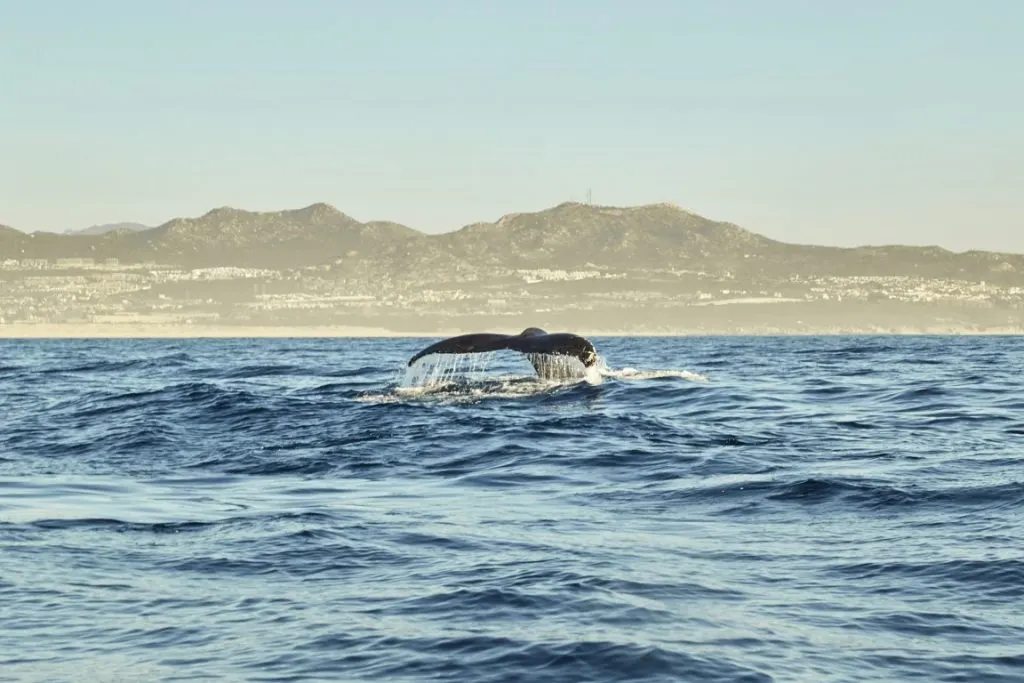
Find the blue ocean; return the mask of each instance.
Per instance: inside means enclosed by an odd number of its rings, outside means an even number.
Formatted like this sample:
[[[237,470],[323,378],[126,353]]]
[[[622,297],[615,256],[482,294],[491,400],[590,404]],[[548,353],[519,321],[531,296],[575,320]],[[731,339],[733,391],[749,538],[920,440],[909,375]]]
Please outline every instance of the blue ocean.
[[[0,349],[0,681],[698,681],[702,682],[1023,681],[1024,660],[1024,337],[758,337],[594,338],[605,365],[597,377],[557,382],[538,380],[524,358],[501,351],[437,382],[411,383],[404,362],[430,339],[5,340]]]

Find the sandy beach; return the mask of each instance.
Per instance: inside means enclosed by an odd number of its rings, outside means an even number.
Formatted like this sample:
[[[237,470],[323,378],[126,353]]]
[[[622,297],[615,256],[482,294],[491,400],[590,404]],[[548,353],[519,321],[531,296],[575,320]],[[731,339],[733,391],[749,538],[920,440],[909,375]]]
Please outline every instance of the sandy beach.
[[[351,326],[249,326],[227,325],[163,325],[159,324],[95,323],[87,324],[15,323],[0,325],[0,339],[6,339],[138,338],[326,338],[443,337],[482,331],[475,329],[454,328],[412,331],[397,331],[384,328]],[[575,332],[588,336],[681,336],[688,333],[656,333],[625,330],[586,330]],[[488,331],[517,335],[522,329],[504,328],[488,328]]]
[[[327,338],[448,337],[482,330],[454,328],[410,331],[398,331],[376,327],[342,326],[301,326],[175,325],[144,323],[90,323],[84,324],[14,323],[0,325],[0,339],[120,339],[255,338]],[[587,337],[619,336],[648,337],[652,336],[763,335],[797,336],[818,335],[1023,335],[1024,330],[1016,327],[994,327],[981,330],[937,325],[924,329],[917,327],[882,329],[818,329],[802,330],[757,329],[737,331],[698,329],[680,329],[661,331],[626,329],[577,329],[572,331]],[[522,329],[502,328],[488,328],[488,331],[517,335]]]
[[[113,323],[108,324],[98,323],[85,324],[15,323],[0,325],[0,338],[217,338],[318,338],[341,337],[396,337],[437,336],[430,333],[418,334],[392,331],[382,328],[334,326],[246,326],[224,325],[177,325]]]

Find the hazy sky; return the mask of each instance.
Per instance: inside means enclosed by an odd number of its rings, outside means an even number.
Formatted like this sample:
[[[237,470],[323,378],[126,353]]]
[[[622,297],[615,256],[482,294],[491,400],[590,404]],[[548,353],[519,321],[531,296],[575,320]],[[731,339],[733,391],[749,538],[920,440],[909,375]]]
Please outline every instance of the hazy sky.
[[[360,220],[391,219],[428,231],[441,231],[515,211],[537,210],[593,192],[594,203],[622,205],[669,201],[712,218],[728,220],[781,240],[843,245],[899,242],[1024,251],[1024,3],[1017,0],[948,1],[708,0],[514,0],[371,0],[0,1],[0,222],[24,229],[75,229],[102,222],[138,221],[150,224],[224,205],[267,211],[327,201]]]

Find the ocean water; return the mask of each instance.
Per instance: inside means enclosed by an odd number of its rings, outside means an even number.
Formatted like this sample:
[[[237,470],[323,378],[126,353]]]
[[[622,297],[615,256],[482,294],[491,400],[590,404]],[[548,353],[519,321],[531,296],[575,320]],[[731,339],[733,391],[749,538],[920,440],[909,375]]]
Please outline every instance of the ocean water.
[[[607,368],[583,381],[538,382],[526,361],[512,353],[482,359],[452,383],[405,388],[404,362],[429,339],[0,341],[0,680],[7,681],[876,681],[1022,681],[1024,670],[1024,339],[1015,337],[595,338]]]

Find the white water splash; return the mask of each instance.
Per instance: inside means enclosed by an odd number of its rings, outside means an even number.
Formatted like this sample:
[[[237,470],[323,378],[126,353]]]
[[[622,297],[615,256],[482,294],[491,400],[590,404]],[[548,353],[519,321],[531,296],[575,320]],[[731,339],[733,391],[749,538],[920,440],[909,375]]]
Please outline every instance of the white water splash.
[[[487,372],[497,352],[475,354],[434,354],[418,359],[413,365],[406,368],[399,382],[399,387],[403,389],[429,387],[451,384],[456,381],[471,382],[496,378]],[[600,384],[603,380],[598,364],[588,368],[578,359],[572,356],[545,354],[524,354],[537,373],[532,379],[539,382],[556,383],[584,380],[592,384]]]
[[[616,369],[609,367],[603,357],[599,355],[594,365],[585,367],[579,359],[571,356],[543,354],[524,354],[538,373],[532,378],[540,382],[555,383],[584,380],[591,384],[601,384],[606,377],[624,380],[643,380],[673,377],[695,382],[706,383],[710,381],[706,376],[685,370],[667,369],[639,369],[631,367]],[[487,372],[495,357],[495,352],[473,354],[435,354],[421,358],[411,366],[406,367],[398,384],[400,388],[434,388],[458,381],[469,382],[501,379]]]
[[[527,358],[535,367],[537,374],[497,374],[489,371],[497,352],[475,354],[434,354],[419,359],[412,365],[398,371],[395,390],[382,394],[363,395],[360,400],[365,402],[386,403],[420,397],[436,397],[458,401],[486,398],[512,398],[540,394],[583,381],[593,385],[601,384],[607,378],[630,381],[673,377],[695,382],[708,383],[708,377],[684,370],[641,370],[629,367],[620,369],[610,368],[600,355],[594,365],[586,368],[576,357],[544,354],[526,354]]]
[[[586,367],[577,357],[565,355],[539,354],[526,354],[527,358],[535,369],[539,378],[550,381],[578,380],[583,379],[592,384],[599,384],[602,380],[600,373],[597,369],[597,365]]]
[[[419,359],[411,366],[398,370],[394,390],[384,394],[367,394],[358,399],[364,402],[387,403],[414,398],[439,398],[449,401],[471,401],[483,398],[512,398],[540,394],[583,381],[598,385],[604,380],[597,366],[586,368],[577,358],[542,354],[527,354],[527,358],[537,371],[528,373],[500,374],[490,370],[497,352],[474,354],[433,354]]]
[[[419,359],[411,366],[407,366],[399,385],[402,388],[428,387],[447,384],[459,379],[471,381],[477,379],[486,372],[494,357],[494,352],[473,354],[433,354]]]
[[[535,378],[519,376],[515,377],[500,377],[478,382],[452,382],[434,385],[398,387],[389,392],[365,394],[355,400],[366,403],[393,403],[421,399],[439,400],[444,403],[455,403],[474,402],[486,399],[521,398],[548,393],[565,385],[560,383],[542,381]]]
[[[710,381],[706,376],[688,371],[667,369],[642,370],[630,367],[617,369],[606,368],[602,370],[602,374],[607,377],[625,380],[643,380],[673,377],[701,383],[709,383]]]

